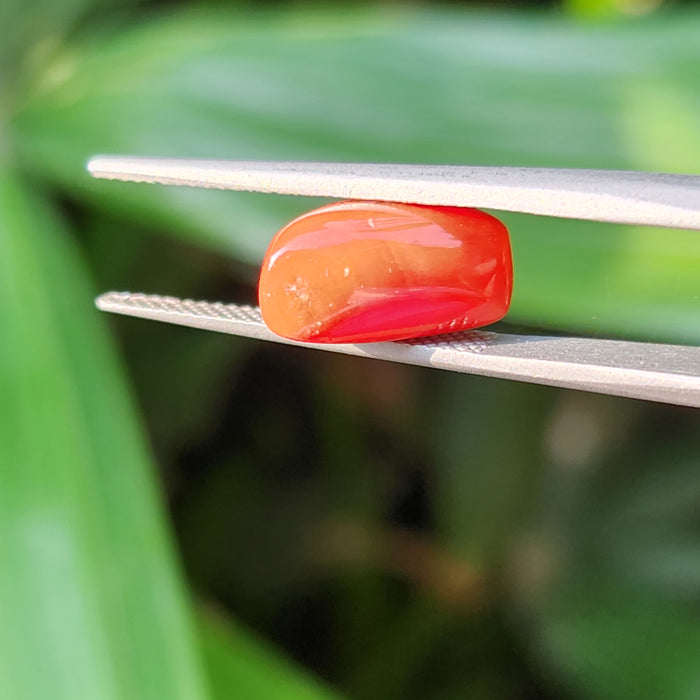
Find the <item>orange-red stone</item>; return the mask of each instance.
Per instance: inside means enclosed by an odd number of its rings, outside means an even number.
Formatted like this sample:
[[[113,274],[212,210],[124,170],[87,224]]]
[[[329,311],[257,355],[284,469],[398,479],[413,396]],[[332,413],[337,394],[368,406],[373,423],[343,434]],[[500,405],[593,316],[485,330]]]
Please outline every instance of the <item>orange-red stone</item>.
[[[474,328],[495,322],[507,313],[512,291],[512,263],[508,231],[500,221],[481,211],[465,208],[357,201],[337,203],[312,211],[294,220],[277,234],[265,255],[259,282],[259,301],[264,322],[277,335],[300,341],[326,343],[355,343],[405,339]]]

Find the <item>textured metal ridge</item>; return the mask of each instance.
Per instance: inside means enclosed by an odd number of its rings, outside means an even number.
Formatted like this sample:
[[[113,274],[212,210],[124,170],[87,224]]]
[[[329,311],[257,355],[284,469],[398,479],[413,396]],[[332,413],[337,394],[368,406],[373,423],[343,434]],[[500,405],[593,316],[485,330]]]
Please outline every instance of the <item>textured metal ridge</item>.
[[[584,338],[515,335],[483,331],[469,331],[398,342],[358,344],[319,344],[299,343],[276,336],[264,325],[258,307],[187,300],[171,297],[123,292],[111,292],[98,298],[96,304],[102,310],[159,321],[321,350],[436,368],[684,405],[700,407],[700,348],[694,347]]]

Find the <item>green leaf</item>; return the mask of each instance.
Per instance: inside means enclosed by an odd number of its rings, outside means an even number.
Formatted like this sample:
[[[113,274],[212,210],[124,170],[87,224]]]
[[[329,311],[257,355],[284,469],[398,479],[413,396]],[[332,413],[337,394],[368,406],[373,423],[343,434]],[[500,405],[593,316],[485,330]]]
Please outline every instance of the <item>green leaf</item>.
[[[326,689],[318,682],[305,675],[300,669],[256,640],[251,633],[216,616],[213,612],[206,611],[200,615],[199,629],[204,660],[209,676],[213,697],[219,700],[228,700],[232,697],[240,697],[249,700],[273,700],[279,698],[286,700],[336,700],[339,696]]]
[[[436,418],[437,449],[440,469],[437,474],[437,501],[436,516],[442,537],[451,550],[459,555],[480,574],[486,574],[500,566],[522,519],[540,483],[544,464],[540,438],[554,389],[521,383],[500,382],[477,377],[453,377],[444,382],[443,393]]]
[[[152,222],[256,264],[276,230],[310,204],[295,198],[91,182],[82,170],[87,156],[99,152],[226,158],[354,160],[677,170],[700,172],[700,142],[692,126],[700,120],[698,77],[700,13],[687,11],[603,27],[577,25],[562,17],[475,14],[461,11],[323,13],[309,11],[253,18],[236,14],[199,14],[152,22],[102,41],[75,46],[50,66],[13,124],[14,144],[25,166],[93,205]],[[696,342],[700,338],[697,275],[700,264],[700,237],[695,233],[592,224],[524,216],[507,216],[515,252],[516,286],[510,319],[569,330]]]
[[[0,5],[0,83],[3,87],[3,93],[0,97],[0,113],[6,105],[4,104],[8,97],[8,87],[16,88],[13,83],[25,73],[32,73],[36,67],[53,55],[72,29],[96,6],[103,9],[107,6],[117,4],[117,0],[4,0]],[[122,6],[129,4],[122,1]]]
[[[684,700],[696,697],[700,688],[700,623],[696,603],[700,589],[700,524],[697,506],[700,495],[697,458],[700,442],[697,414],[623,399],[562,392],[559,408],[545,435],[554,457],[533,529],[521,534],[512,558],[512,594],[526,605],[531,615],[525,632],[534,652],[539,650],[546,665],[583,696],[612,700],[634,697]],[[663,416],[671,418],[665,430]]]
[[[586,550],[596,552],[595,567],[599,572],[605,570],[612,579],[646,589],[659,595],[684,600],[688,595],[696,596],[700,590],[700,555],[697,505],[700,498],[700,479],[697,456],[700,449],[700,435],[695,424],[695,439],[677,439],[660,447],[642,449],[619,481],[600,479],[594,481],[595,488],[588,487],[592,493],[582,502],[589,504],[571,516],[579,522],[570,551],[580,550],[577,566],[584,570],[591,566],[590,558],[585,555]]]
[[[613,19],[622,15],[642,15],[652,12],[657,9],[663,4],[664,0],[564,0],[563,5],[574,15],[589,20]]]
[[[575,590],[561,591],[562,599],[553,604],[551,614],[541,632],[541,642],[550,665],[566,678],[566,687],[574,689],[584,696],[604,700],[626,700],[632,697],[642,700],[655,700],[662,697],[671,700],[690,700],[697,697],[700,690],[700,627],[696,615],[689,614],[688,608],[634,591],[599,585],[589,579]]]
[[[0,386],[0,580],[0,698],[207,698],[186,600],[153,479],[152,467],[112,352],[93,305],[84,270],[61,223],[42,199],[29,193],[22,183],[5,173],[0,174]]]

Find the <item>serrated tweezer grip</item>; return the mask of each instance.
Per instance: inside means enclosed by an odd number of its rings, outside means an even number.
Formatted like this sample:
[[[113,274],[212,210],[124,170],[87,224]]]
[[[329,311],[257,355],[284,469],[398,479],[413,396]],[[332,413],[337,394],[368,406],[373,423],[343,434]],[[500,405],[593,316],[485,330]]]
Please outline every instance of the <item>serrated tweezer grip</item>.
[[[272,333],[263,322],[258,308],[224,303],[183,300],[177,298],[124,292],[111,292],[99,297],[95,303],[101,310],[202,329],[328,351],[442,369],[683,405],[700,407],[700,347],[694,347],[583,338],[517,335],[478,330],[398,342],[358,344],[309,344],[287,340]]]

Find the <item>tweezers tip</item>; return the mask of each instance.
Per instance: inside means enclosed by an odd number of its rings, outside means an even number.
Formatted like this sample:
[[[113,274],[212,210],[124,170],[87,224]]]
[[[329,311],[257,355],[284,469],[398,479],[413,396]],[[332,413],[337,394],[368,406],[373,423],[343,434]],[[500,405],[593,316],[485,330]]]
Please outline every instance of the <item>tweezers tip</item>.
[[[92,177],[99,178],[112,178],[115,174],[115,157],[106,155],[97,155],[89,158],[86,163],[85,167],[87,171]]]
[[[94,178],[98,178],[102,176],[104,172],[102,165],[102,157],[99,156],[88,159],[86,163],[85,168],[88,173]]]
[[[102,311],[113,311],[117,303],[117,298],[121,294],[112,292],[107,292],[96,297],[94,301],[96,308]]]

